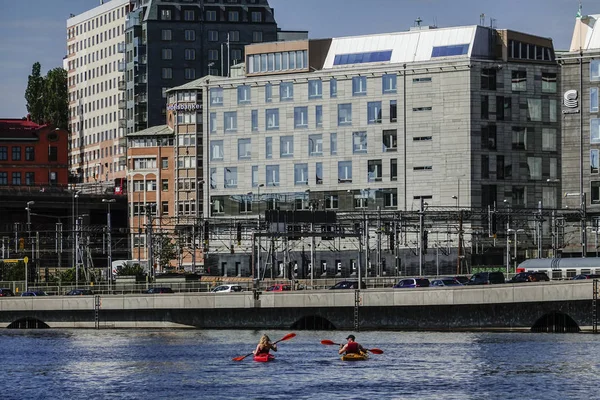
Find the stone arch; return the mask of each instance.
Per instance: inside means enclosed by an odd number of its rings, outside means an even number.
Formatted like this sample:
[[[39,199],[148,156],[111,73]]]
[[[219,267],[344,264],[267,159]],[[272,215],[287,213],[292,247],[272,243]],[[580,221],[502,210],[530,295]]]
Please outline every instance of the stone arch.
[[[51,327],[42,321],[35,318],[22,318],[12,322],[12,323],[7,326],[7,329],[48,329]]]
[[[305,316],[296,321],[291,327],[291,329],[296,330],[335,330],[337,329],[334,324],[325,318],[317,315],[308,315],[310,316]]]
[[[581,330],[577,323],[568,315],[557,311],[552,312],[544,315],[535,322],[531,329],[532,332],[564,333],[576,333],[581,331]]]

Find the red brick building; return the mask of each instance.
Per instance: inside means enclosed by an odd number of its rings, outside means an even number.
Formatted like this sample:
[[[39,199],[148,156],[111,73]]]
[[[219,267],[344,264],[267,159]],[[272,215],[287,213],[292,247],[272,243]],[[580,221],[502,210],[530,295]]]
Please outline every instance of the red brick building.
[[[8,187],[21,187],[26,186],[44,189],[48,187],[57,187],[66,188],[68,181],[68,131],[61,129],[56,129],[50,125],[38,125],[27,118],[21,119],[0,119],[0,189]]]

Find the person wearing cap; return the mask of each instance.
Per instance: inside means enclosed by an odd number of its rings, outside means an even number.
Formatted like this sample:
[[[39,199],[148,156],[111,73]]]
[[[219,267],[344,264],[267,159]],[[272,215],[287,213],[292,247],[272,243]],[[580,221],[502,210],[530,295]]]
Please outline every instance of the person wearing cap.
[[[347,342],[345,345],[340,345],[339,355],[340,354],[358,354],[365,353],[368,351],[367,350],[363,348],[360,344],[355,341],[355,337],[354,335],[350,335],[346,338]]]

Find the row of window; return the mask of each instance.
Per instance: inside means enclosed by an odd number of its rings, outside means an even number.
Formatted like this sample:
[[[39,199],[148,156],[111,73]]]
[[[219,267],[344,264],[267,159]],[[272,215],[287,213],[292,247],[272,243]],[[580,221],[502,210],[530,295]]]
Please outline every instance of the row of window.
[[[205,22],[214,22],[218,21],[223,22],[247,22],[240,19],[240,12],[236,10],[228,10],[223,16],[219,17],[219,10],[205,10]],[[174,10],[170,8],[162,8],[160,11],[160,20],[167,21],[174,20]],[[182,20],[191,22],[196,21],[197,18],[195,9],[184,9],[182,13]],[[249,13],[251,22],[256,23],[263,22],[263,11],[250,11]]]
[[[539,122],[543,121],[543,106],[548,105],[547,121],[552,122],[558,122],[557,108],[558,102],[556,99],[548,99],[547,102],[542,99],[527,98],[527,121],[532,122]],[[499,96],[495,96],[495,117],[496,121],[509,121],[513,118],[512,101],[511,97]],[[490,119],[490,115],[494,114],[494,106],[491,104],[494,98],[487,95],[481,95],[481,119]]]
[[[21,146],[12,146],[10,153],[11,155],[11,161],[19,161],[23,160],[22,155],[23,154]],[[54,146],[48,146],[48,162],[56,162],[58,159],[58,147]],[[26,146],[24,153],[24,161],[35,161],[35,148],[30,146]],[[0,161],[8,161],[9,150],[9,146],[0,146]]]
[[[534,148],[535,134],[535,128],[519,127],[511,127],[512,133],[511,132],[512,150],[526,150]],[[496,150],[497,146],[497,125],[488,125],[482,127],[481,144],[481,149]],[[557,129],[553,128],[542,128],[542,151],[557,151]]]
[[[97,17],[88,20],[67,30],[68,39],[73,38],[77,35],[82,34],[91,30],[96,29],[101,26],[105,25],[123,17],[127,14],[127,6],[123,6],[115,9]]]
[[[492,179],[501,180],[514,178],[519,180],[524,178],[520,170],[521,166],[517,163],[511,164],[504,155],[481,155],[481,179]],[[534,180],[541,180],[545,178],[550,179],[558,179],[558,162],[557,158],[552,158],[544,159],[541,157],[532,157],[527,157],[527,179]],[[495,171],[491,168],[495,165]]]
[[[4,186],[11,185],[19,186],[24,185],[31,186],[35,185],[35,172],[24,172],[26,173],[18,172],[12,172],[10,183],[9,180],[9,172],[0,171],[0,186]],[[56,173],[52,172],[49,177],[50,179],[50,183],[56,183]]]
[[[497,90],[497,68],[483,68],[481,72],[481,90]],[[511,87],[512,91],[527,91],[527,71],[523,70],[515,70],[511,72]],[[541,77],[541,83],[542,81],[541,89],[542,93],[557,93],[557,73],[553,72],[542,72]]]
[[[309,176],[309,168],[308,163],[302,163],[294,164],[294,175],[293,177],[295,185],[307,185],[312,182],[316,184],[323,184],[323,163],[319,162],[315,164],[313,174]],[[379,159],[377,160],[369,160],[367,167],[367,182],[381,182],[383,179],[383,161]],[[338,161],[338,183],[353,183],[352,161]],[[273,187],[280,186],[280,165],[265,165],[265,180],[266,186]],[[238,188],[238,167],[223,167],[223,188]],[[397,181],[398,176],[397,159],[391,159],[389,163],[389,181]],[[253,187],[258,187],[259,183],[259,166],[252,166],[251,178]],[[212,167],[210,171],[211,188],[216,189],[218,188],[217,168]],[[415,172],[422,169],[431,169],[431,167],[426,168],[414,167]]]

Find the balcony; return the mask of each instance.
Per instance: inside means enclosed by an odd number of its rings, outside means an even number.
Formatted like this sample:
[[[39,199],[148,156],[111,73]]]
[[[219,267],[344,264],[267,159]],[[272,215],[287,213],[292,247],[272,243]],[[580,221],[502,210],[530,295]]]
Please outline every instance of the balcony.
[[[122,91],[126,90],[126,81],[124,80],[119,80],[118,83],[118,90]]]
[[[119,166],[126,166],[127,160],[126,156],[120,156],[118,162],[119,162]]]
[[[126,137],[122,137],[118,139],[118,145],[123,148],[127,147],[127,139]]]
[[[136,84],[146,84],[147,82],[147,75],[145,74],[141,74],[136,77]]]
[[[125,100],[119,100],[118,104],[118,108],[122,110],[128,109],[127,108],[127,101]]]
[[[127,119],[125,118],[120,118],[119,121],[119,128],[127,128]]]
[[[147,94],[145,93],[140,94],[136,95],[136,102],[139,103],[147,103]]]
[[[126,49],[126,47],[125,42],[119,42],[117,48],[118,53],[125,53]]]
[[[126,65],[125,61],[119,61],[118,66],[118,71],[121,72],[125,72],[126,70]]]

